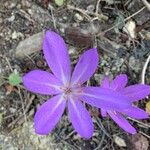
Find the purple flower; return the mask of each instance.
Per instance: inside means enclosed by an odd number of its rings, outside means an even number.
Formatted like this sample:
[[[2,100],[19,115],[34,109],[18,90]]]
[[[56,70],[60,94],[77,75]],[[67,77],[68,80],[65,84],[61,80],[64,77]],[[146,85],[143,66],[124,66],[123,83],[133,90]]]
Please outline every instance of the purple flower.
[[[145,97],[150,94],[150,86],[142,84],[137,84],[125,87],[128,81],[127,77],[125,74],[121,74],[117,76],[116,77],[116,78],[110,82],[108,78],[106,76],[102,82],[101,87],[106,89],[110,89],[118,92],[128,97],[130,102],[134,102],[139,100]],[[135,134],[136,132],[135,128],[131,126],[127,120],[126,120],[124,116],[126,115],[133,118],[138,119],[143,119],[148,118],[148,114],[140,108],[133,106],[127,109],[123,109],[120,111],[116,111],[112,109],[101,109],[101,115],[104,117],[106,117],[108,113],[110,117],[123,129],[127,132],[132,133],[130,134]],[[122,99],[119,100],[122,101]]]
[[[89,87],[83,87],[83,83],[84,83],[92,76],[95,71],[98,64],[98,54],[95,48],[88,50],[82,55],[81,55],[77,64],[72,74],[71,75],[71,70],[70,59],[68,54],[67,47],[62,37],[61,37],[56,33],[52,31],[47,31],[44,38],[43,45],[43,49],[45,58],[53,74],[45,71],[37,70],[32,71],[27,74],[23,77],[23,82],[25,87],[30,91],[37,93],[51,95],[55,95],[51,99],[47,100],[37,111],[34,118],[35,129],[36,133],[44,135],[48,134],[53,129],[60,119],[65,109],[66,104],[68,107],[68,111],[70,120],[72,124],[75,129],[82,137],[89,138],[93,135],[93,125],[92,120],[87,110],[82,103],[83,101],[97,107],[102,108],[115,109],[119,110],[122,109],[127,108],[131,105],[127,98],[119,93],[114,91],[101,88]],[[122,101],[117,100],[122,98]]]

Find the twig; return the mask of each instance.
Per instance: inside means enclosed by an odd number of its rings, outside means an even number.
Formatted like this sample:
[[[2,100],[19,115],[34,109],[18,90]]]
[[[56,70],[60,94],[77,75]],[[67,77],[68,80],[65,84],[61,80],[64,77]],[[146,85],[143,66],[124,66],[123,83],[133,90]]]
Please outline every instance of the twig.
[[[105,135],[111,139],[112,139],[112,138],[108,132],[107,132],[102,124],[101,120],[100,120],[97,116],[96,121],[97,124],[104,133]]]
[[[138,14],[146,8],[145,6],[143,7],[139,10],[133,14],[128,17],[123,20],[126,21],[130,19]]]
[[[103,143],[105,137],[105,133],[103,131],[103,134],[99,144],[98,145],[94,150],[100,150]]]
[[[91,12],[90,11],[78,8],[71,5],[67,5],[67,8],[70,10],[74,10],[79,12],[83,14],[87,19],[91,21],[93,19],[89,16],[91,15],[97,17],[95,18],[102,20],[100,19],[104,20],[108,20],[108,17],[102,14],[99,14]]]
[[[18,92],[22,105],[23,115],[25,120],[25,124],[27,124],[27,119],[26,115],[24,102],[21,94],[20,87],[18,87]]]
[[[144,65],[142,72],[142,77],[141,75],[142,80],[141,78],[142,82],[141,80],[142,84],[145,84],[145,78],[146,70],[150,61],[150,53]]]
[[[143,4],[146,6],[149,11],[150,11],[150,3],[146,0],[142,0]]]
[[[141,131],[138,132],[140,133],[146,137],[150,139],[150,136],[146,134]]]
[[[18,91],[18,93],[20,98],[22,102],[22,104],[23,114],[22,114],[17,118],[14,120],[13,119],[13,123],[12,121],[8,126],[8,127],[12,127],[13,126],[19,121],[22,119],[23,116],[26,123],[27,126],[27,118],[26,114],[28,111],[35,97],[33,94],[29,100],[28,104],[27,104],[26,108],[25,108],[22,97],[21,93],[19,93],[21,91]],[[19,86],[18,89],[20,89]]]
[[[13,71],[12,67],[7,57],[5,56],[4,56],[7,63],[11,71],[12,73]]]
[[[142,125],[147,128],[150,128],[150,125],[148,125],[142,122],[132,118],[128,117],[127,118]]]
[[[50,8],[52,19],[55,30],[56,28],[57,30],[56,26],[56,22],[53,11],[54,9],[51,5]]]
[[[143,7],[138,11],[128,17],[124,19],[124,22],[128,21],[130,19],[135,16],[146,8],[145,6]],[[100,33],[96,36],[100,36],[103,35],[109,31],[110,31],[115,28],[120,24],[123,22],[121,22],[113,26],[108,29],[107,29],[101,33]]]
[[[94,13],[98,14],[99,9],[99,5],[101,0],[98,0],[97,4],[96,5],[96,12]]]

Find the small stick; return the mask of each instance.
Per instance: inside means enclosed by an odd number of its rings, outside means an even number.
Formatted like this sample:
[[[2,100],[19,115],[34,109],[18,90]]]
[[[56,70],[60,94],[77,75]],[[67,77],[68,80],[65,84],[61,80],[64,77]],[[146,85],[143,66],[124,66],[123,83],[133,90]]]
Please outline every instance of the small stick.
[[[141,131],[138,132],[140,133],[146,137],[150,139],[150,136],[146,134]]]
[[[146,6],[149,11],[150,11],[150,3],[146,0],[142,0],[143,4]]]
[[[128,117],[127,118],[142,125],[147,128],[150,128],[150,125],[144,123],[135,119]]]
[[[101,0],[98,0],[97,4],[96,5],[96,12],[94,13],[98,14],[99,6]]]
[[[149,55],[144,65],[142,72],[142,77],[141,75],[142,80],[141,78],[142,82],[141,80],[142,84],[145,84],[145,78],[146,70],[150,61],[150,55]]]
[[[88,20],[92,20],[90,16],[89,15],[95,16],[96,17],[100,19],[107,20],[108,20],[108,17],[102,14],[97,14],[86,10],[75,7],[71,5],[67,5],[67,8],[71,10],[75,10],[83,14]]]
[[[146,8],[145,6],[143,7],[138,11],[128,17],[124,19],[124,22],[129,20],[130,19],[135,16]],[[117,26],[119,26],[117,25],[122,23],[121,22],[116,25],[113,26],[108,29],[107,29],[101,33],[100,33],[96,36],[100,36],[103,35],[107,32],[112,30],[113,29]]]
[[[125,19],[124,21],[126,21],[130,19],[141,12],[142,11],[146,8],[145,6],[143,7],[139,10],[133,14],[126,18]]]

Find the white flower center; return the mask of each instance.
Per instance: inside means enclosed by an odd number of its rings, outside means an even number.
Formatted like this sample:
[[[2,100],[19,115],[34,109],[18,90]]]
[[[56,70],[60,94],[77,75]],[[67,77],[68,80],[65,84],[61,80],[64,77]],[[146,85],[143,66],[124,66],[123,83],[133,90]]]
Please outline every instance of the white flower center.
[[[65,99],[68,99],[68,96],[73,96],[71,95],[76,96],[81,94],[83,90],[82,91],[82,86],[79,84],[75,84],[73,85],[69,85],[61,87],[61,89],[64,95]]]

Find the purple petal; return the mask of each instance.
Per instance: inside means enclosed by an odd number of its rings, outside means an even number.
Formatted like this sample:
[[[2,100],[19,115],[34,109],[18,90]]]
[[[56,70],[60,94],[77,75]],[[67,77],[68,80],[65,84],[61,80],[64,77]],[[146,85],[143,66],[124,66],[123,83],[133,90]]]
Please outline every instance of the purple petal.
[[[50,99],[43,104],[37,111],[34,118],[34,122],[35,130],[37,134],[45,135],[52,131],[60,119],[65,109],[66,104],[66,100],[64,100],[62,96],[58,95],[59,96],[56,96]]]
[[[100,109],[100,110],[102,117],[106,117],[107,115],[107,111],[104,109]]]
[[[107,76],[105,77],[104,77],[103,81],[102,79],[101,87],[108,89],[110,88],[109,78]]]
[[[125,88],[120,91],[120,92],[129,98],[131,102],[137,101],[144,98],[150,94],[150,86],[142,84],[134,84],[136,85],[132,85]]]
[[[128,81],[127,75],[125,74],[121,74],[117,76],[116,77],[111,83],[111,87],[113,90],[117,90],[118,91],[124,88],[126,85]]]
[[[83,87],[83,92],[81,96],[82,100],[91,105],[96,107],[101,108],[108,110],[108,109],[117,110],[121,110],[126,108],[130,108],[131,106],[131,104],[129,100],[126,96],[122,95],[121,94],[117,92],[112,90],[113,89],[106,89],[98,87],[85,87],[84,89]]]
[[[109,112],[110,117],[123,129],[127,132],[133,134],[137,133],[136,132],[135,128],[131,126],[131,125],[121,114],[117,113],[115,113]]]
[[[98,64],[98,56],[97,49],[93,48],[94,49],[91,49],[87,51],[82,55],[81,56],[79,59],[79,60],[74,70],[71,81],[73,83],[79,83],[81,84],[85,82],[92,76],[95,71]]]
[[[147,113],[143,110],[139,108],[135,107],[131,107],[130,109],[126,109],[122,111],[124,113],[130,117],[137,119],[144,119],[149,118]]]
[[[71,74],[70,61],[67,49],[67,47],[62,37],[56,33],[52,31],[47,31],[44,38],[43,45],[43,49],[45,58],[50,68],[57,78],[64,82],[65,83],[69,81],[70,79]]]
[[[80,136],[87,138],[91,138],[91,137],[93,133],[93,125],[92,120],[90,116],[88,111],[86,109],[81,102],[82,101],[70,99],[68,102],[69,117],[72,123],[72,124],[76,131],[77,132],[81,135]]]
[[[23,83],[26,89],[33,92],[37,93],[50,95],[52,94],[56,94],[60,93],[60,87],[62,84],[55,76],[50,73],[49,73],[45,71],[39,70],[35,70],[33,71],[32,71],[28,73],[23,76]]]

